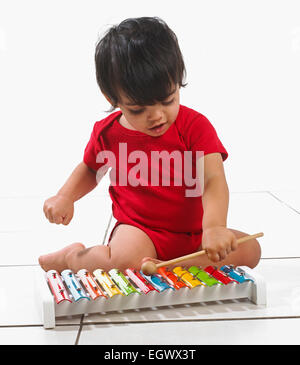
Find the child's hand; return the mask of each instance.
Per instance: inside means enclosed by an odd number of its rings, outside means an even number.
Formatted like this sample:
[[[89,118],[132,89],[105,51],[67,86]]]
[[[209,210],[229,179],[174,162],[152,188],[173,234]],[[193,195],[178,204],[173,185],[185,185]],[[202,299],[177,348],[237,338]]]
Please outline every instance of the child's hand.
[[[202,243],[202,249],[206,250],[208,258],[213,262],[217,262],[225,259],[226,256],[232,251],[237,250],[237,241],[236,237],[233,232],[225,227],[221,226],[211,227],[203,230]]]
[[[61,195],[55,195],[44,202],[43,210],[47,219],[52,223],[68,225],[73,217],[74,211],[74,202],[66,197]]]

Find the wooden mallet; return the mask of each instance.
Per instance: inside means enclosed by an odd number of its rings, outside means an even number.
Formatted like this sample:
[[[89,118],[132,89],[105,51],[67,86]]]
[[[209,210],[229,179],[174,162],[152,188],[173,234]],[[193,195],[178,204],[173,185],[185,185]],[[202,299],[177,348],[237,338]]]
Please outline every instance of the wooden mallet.
[[[171,265],[185,260],[190,259],[206,254],[206,250],[201,250],[203,251],[198,251],[194,253],[179,257],[168,261],[161,262],[157,264],[156,264],[152,261],[146,261],[146,262],[142,264],[141,268],[142,272],[146,275],[152,275],[156,273],[158,268],[165,266]],[[246,241],[260,237],[264,235],[261,231],[260,233],[245,236],[241,238],[237,239],[237,244],[239,244]]]

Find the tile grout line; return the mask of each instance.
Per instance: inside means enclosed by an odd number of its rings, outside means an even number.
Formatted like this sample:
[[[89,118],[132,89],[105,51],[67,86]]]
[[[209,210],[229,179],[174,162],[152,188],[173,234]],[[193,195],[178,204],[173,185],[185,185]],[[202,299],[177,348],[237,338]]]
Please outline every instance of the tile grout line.
[[[10,264],[4,265],[0,264],[0,268],[5,267],[38,267],[41,265],[37,264]]]
[[[82,314],[81,317],[78,331],[74,345],[78,345],[79,343],[80,336],[82,331],[83,324],[84,314]]]
[[[56,327],[65,327],[80,326],[75,341],[75,345],[78,345],[79,340],[82,330],[83,326],[96,325],[100,325],[133,324],[163,323],[174,323],[181,322],[179,323],[190,322],[210,322],[233,321],[237,321],[258,320],[295,319],[300,319],[300,315],[288,316],[275,316],[253,317],[247,317],[225,318],[217,318],[209,319],[211,318],[193,319],[187,319],[159,320],[137,321],[132,320],[128,321],[99,322],[95,321],[87,322],[83,322],[84,316],[82,314],[80,324],[56,324]],[[17,328],[40,327],[44,326],[41,324],[26,324],[22,325],[0,325],[0,329],[3,328]]]
[[[292,210],[298,214],[300,214],[300,212],[296,209],[291,206],[282,200],[278,198],[278,197],[271,192],[269,191],[266,192],[273,197],[275,199],[284,205],[288,208]]]
[[[5,325],[1,325],[0,323],[0,329],[3,328],[19,328],[36,327],[44,327],[43,324],[23,324],[17,325],[19,324],[14,324],[8,325],[10,324]],[[64,323],[60,324],[56,324],[55,328],[56,327],[66,327],[79,326],[80,324],[79,322],[78,324],[72,323],[67,323],[63,324]]]
[[[197,319],[182,319],[158,320],[140,321],[136,321],[132,320],[128,321],[103,322],[97,322],[97,321],[82,323],[82,326],[97,325],[104,325],[127,324],[134,324],[163,323],[192,322],[208,322],[235,321],[259,320],[293,319],[300,319],[300,315],[297,315],[293,316],[276,316],[254,317],[248,317],[226,318],[215,318],[211,319],[207,318]]]
[[[39,195],[30,195],[32,194],[26,195],[4,195],[6,196],[1,195],[0,198],[1,199],[41,199],[46,200],[48,196],[48,192],[47,194]],[[106,194],[95,194],[94,197],[106,197],[110,197],[109,192]],[[89,196],[86,198],[92,199],[93,197]]]

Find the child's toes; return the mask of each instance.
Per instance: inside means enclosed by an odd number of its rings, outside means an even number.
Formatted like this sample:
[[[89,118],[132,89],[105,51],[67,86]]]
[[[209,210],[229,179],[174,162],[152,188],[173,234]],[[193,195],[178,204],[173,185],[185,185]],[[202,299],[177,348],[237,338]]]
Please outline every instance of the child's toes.
[[[45,260],[44,258],[45,256],[43,255],[39,257],[38,260],[39,264],[44,271],[47,271],[45,264]]]

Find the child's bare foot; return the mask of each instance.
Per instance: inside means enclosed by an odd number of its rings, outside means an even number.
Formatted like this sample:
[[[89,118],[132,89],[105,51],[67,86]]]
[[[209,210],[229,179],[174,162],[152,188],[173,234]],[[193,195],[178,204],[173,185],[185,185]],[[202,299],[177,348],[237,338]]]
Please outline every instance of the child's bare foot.
[[[62,249],[52,253],[40,256],[38,260],[40,265],[41,266],[43,270],[47,271],[52,270],[57,270],[59,273],[64,270],[68,268],[66,262],[65,263],[65,258],[67,254],[74,250],[80,250],[85,249],[85,246],[81,243],[77,242],[67,246]]]

